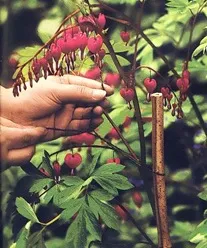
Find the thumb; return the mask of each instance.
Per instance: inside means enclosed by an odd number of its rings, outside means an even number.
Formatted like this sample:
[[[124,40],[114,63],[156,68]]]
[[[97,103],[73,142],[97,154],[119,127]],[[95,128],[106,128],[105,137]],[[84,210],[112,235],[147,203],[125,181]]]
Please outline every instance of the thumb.
[[[106,94],[106,92],[105,90],[97,89],[93,89],[85,86],[79,85],[72,85],[62,84],[61,87],[58,88],[55,94],[61,103],[78,102],[83,102],[92,103],[101,101],[105,98]]]

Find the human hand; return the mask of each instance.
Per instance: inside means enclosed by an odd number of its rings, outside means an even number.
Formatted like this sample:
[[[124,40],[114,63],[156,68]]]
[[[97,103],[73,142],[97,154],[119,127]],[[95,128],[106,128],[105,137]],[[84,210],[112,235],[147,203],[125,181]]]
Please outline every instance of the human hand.
[[[31,159],[34,154],[35,150],[35,144],[42,141],[47,132],[47,130],[41,127],[22,126],[4,118],[0,117],[0,155],[0,159],[1,163],[0,170],[6,169],[9,164],[9,166],[16,165],[22,165]]]
[[[57,76],[49,76],[47,79],[41,78],[37,84],[34,84],[33,88],[29,88],[25,91],[23,90],[18,97],[13,97],[12,89],[4,90],[1,98],[2,104],[1,116],[7,118],[16,123],[29,126],[48,127],[52,129],[60,129],[58,130],[49,130],[43,141],[46,141],[66,135],[71,135],[95,129],[99,125],[103,122],[101,116],[103,109],[101,108],[107,105],[107,101],[104,100],[106,95],[110,95],[114,92],[111,87],[104,84],[104,91],[101,83],[93,80],[77,76],[69,75],[65,75],[61,77]],[[60,131],[62,130],[68,130],[66,131]]]

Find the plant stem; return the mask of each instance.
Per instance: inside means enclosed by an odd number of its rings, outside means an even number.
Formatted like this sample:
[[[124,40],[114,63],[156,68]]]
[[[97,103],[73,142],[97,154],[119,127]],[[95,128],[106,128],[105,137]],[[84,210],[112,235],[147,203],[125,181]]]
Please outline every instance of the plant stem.
[[[146,190],[152,209],[153,213],[155,213],[155,211],[152,190],[151,192],[152,184],[149,182],[148,177],[149,171],[147,170],[146,163],[146,150],[144,132],[143,125],[139,103],[138,97],[136,93],[135,95],[133,102],[135,110],[135,116],[137,121],[140,140],[141,161],[141,166],[137,166],[138,169],[141,177],[143,179]],[[117,58],[113,48],[111,44],[107,38],[102,34],[101,34],[103,38],[104,42],[108,49],[112,59],[118,71],[125,82],[129,82],[129,78],[125,76],[125,74]],[[132,75],[133,79],[131,80],[134,80],[134,75]],[[135,85],[135,82],[133,82],[132,81],[133,85]],[[136,92],[135,90],[135,86],[134,87],[135,94]]]
[[[173,73],[176,78],[179,78],[180,76],[177,72],[172,66],[169,61],[159,49],[155,45],[141,29],[140,28],[139,33],[142,37],[154,50],[164,62]],[[107,9],[123,17],[124,19],[126,19],[121,21],[125,21],[125,25],[127,25],[134,29],[137,33],[137,29],[136,25],[134,25],[130,18],[123,13],[111,7],[109,8],[108,9],[107,5],[102,2],[103,1],[98,0],[99,4],[100,2],[100,7]],[[207,128],[204,121],[199,109],[193,98],[192,94],[190,93],[189,92],[188,97],[191,103],[197,118],[198,118],[201,127],[204,131],[206,136],[207,136]],[[199,11],[200,13],[206,3],[205,1],[204,4],[200,7]],[[118,20],[114,18],[114,20],[115,20],[117,21]],[[191,32],[193,35],[193,30]]]
[[[155,93],[151,95],[152,105],[152,148],[153,170],[153,177],[154,195],[155,203],[156,217],[158,232],[158,248],[171,248],[172,246],[170,239],[169,233],[168,218],[167,214],[166,191],[165,179],[164,152],[164,138],[163,103],[163,97],[161,93]]]
[[[53,185],[49,188],[47,189],[38,196],[39,198],[39,199],[46,193],[50,190],[55,186],[55,184]]]
[[[139,160],[134,152],[126,140],[123,136],[119,129],[115,124],[109,115],[104,109],[103,112],[106,117],[116,131],[119,135],[121,139],[127,148],[128,150],[131,154],[138,162],[139,164]]]
[[[48,226],[52,224],[59,219],[61,214],[58,215],[51,220],[49,222],[45,223],[40,222],[41,225]]]
[[[188,97],[191,104],[193,108],[197,118],[199,121],[200,125],[204,132],[207,138],[207,125],[204,120],[198,107],[194,99],[193,94],[189,91],[188,93]]]
[[[154,50],[164,62],[173,73],[176,78],[179,78],[180,76],[176,70],[172,66],[169,61],[161,51],[155,45],[141,29],[140,28],[139,33],[142,37]],[[207,138],[207,128],[204,121],[199,109],[194,99],[192,94],[189,91],[188,93],[188,97],[192,105],[192,106],[197,118],[199,121],[201,127],[205,133],[205,134]],[[137,33],[137,27],[131,22],[130,18],[125,15],[122,13],[116,10],[115,13],[117,13],[125,18],[128,23],[129,27],[130,25]],[[102,7],[102,2],[101,5]],[[105,6],[104,4],[103,6]]]
[[[94,131],[95,135],[101,140],[103,141],[111,147],[111,149],[112,149],[122,154],[129,159],[134,163],[137,165],[140,165],[140,163],[138,163],[139,161],[129,154],[123,150],[118,147],[114,145],[110,142],[104,138],[101,137],[98,133]]]
[[[186,62],[186,67],[188,67],[188,63],[190,59],[190,53],[192,41],[194,29],[195,29],[195,25],[197,20],[198,15],[202,10],[205,7],[206,3],[204,2],[205,3],[201,6],[199,6],[197,13],[194,15],[192,12],[191,10],[191,12],[193,16],[193,20],[192,23],[189,37],[188,48]]]
[[[139,38],[139,33],[140,35],[139,31],[141,30],[141,24],[143,13],[143,12],[145,1],[141,2],[141,7],[138,13],[137,29],[135,43],[134,49],[134,53],[132,65],[132,72],[133,70],[135,74],[135,70],[137,66],[136,67],[137,59],[138,46]]]
[[[133,101],[134,106],[135,110],[135,115],[138,125],[138,129],[140,141],[140,148],[141,154],[140,159],[141,165],[139,170],[140,174],[143,179],[144,183],[146,187],[146,190],[153,213],[155,216],[155,204],[153,200],[152,185],[148,178],[149,171],[146,170],[148,169],[146,166],[146,145],[145,141],[143,124],[141,115],[141,111],[137,94],[135,94],[135,98]]]
[[[152,247],[156,247],[156,246],[153,242],[145,232],[142,228],[136,221],[127,209],[121,204],[116,200],[117,201],[119,206],[127,215],[130,220],[138,230],[141,234],[148,242],[151,246]]]

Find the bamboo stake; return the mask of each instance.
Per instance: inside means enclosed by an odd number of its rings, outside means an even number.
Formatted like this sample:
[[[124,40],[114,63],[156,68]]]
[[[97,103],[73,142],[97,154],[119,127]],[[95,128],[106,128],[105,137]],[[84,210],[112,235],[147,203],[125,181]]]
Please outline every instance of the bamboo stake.
[[[152,107],[152,148],[153,170],[153,181],[154,195],[155,203],[156,219],[158,231],[158,248],[171,248],[172,246],[169,234],[168,218],[167,214],[166,191],[165,179],[164,156],[164,144],[163,125],[164,121],[163,120],[163,98],[162,93],[155,93],[151,95]]]

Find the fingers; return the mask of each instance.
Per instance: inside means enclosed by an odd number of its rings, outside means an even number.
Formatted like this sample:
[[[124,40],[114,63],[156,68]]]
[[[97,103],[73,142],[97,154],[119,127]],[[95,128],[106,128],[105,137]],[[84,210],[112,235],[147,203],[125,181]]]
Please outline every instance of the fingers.
[[[95,116],[100,115],[103,113],[103,108],[101,106],[97,106],[93,108],[91,107],[85,108],[81,107],[77,107],[74,111],[73,115],[73,119],[79,120],[84,119],[91,119]]]
[[[85,107],[83,108],[88,107],[97,106],[97,103],[82,103],[84,102],[76,104],[77,107]],[[101,106],[102,108],[106,108],[110,106],[110,102],[105,98],[104,100],[98,103],[98,106]]]
[[[21,125],[13,122],[5,118],[1,117],[0,118],[0,125],[8,127],[18,127],[16,128],[23,127]]]
[[[41,141],[42,138],[46,135],[47,131],[45,128],[39,127],[33,128],[35,127],[24,127],[9,120],[1,117],[0,122],[0,144],[1,152],[0,156],[1,162],[1,170],[5,169],[9,166],[14,165],[20,165],[30,160],[34,153],[35,149],[33,145]]]
[[[61,103],[72,103],[72,102],[76,103],[83,102],[90,103],[94,103],[102,101],[105,97],[106,95],[106,91],[98,89],[93,89],[80,85],[72,85],[62,84],[60,88],[59,86],[56,91],[57,92],[54,92],[55,95],[60,102]]]
[[[98,117],[96,118],[95,118],[91,120],[83,119],[85,120],[75,120],[71,121],[69,128],[72,131],[77,131],[79,133],[88,131],[93,130],[97,127],[103,122],[103,118],[102,117]],[[67,133],[66,135],[68,135]]]
[[[68,84],[72,84],[76,85],[83,86],[94,89],[103,89],[105,90],[107,94],[106,94],[107,96],[113,94],[113,87],[112,89],[109,85],[100,83],[100,82],[90,79],[78,76],[70,75],[68,74],[61,77],[61,82]]]
[[[9,127],[1,126],[1,130],[3,134],[6,138],[8,147],[8,150],[20,148],[22,148],[36,144],[40,142],[42,138],[46,135],[46,129],[41,127],[32,128],[30,127],[24,127],[19,128],[13,127]]]
[[[22,165],[27,162],[30,161],[35,152],[35,148],[34,146],[31,146],[27,147],[19,149],[15,149],[9,150],[7,155],[7,159],[6,163],[10,166],[17,165]]]
[[[98,106],[93,109],[93,114],[98,116],[99,114],[99,116],[103,114],[103,108],[100,106]]]
[[[52,129],[48,131],[48,139],[55,138],[53,137],[67,136],[79,134],[85,132],[89,132],[95,129],[96,128],[103,122],[103,118],[99,117],[98,117],[91,120],[90,119],[76,120],[72,120],[68,126],[62,130],[56,130],[54,133]]]

